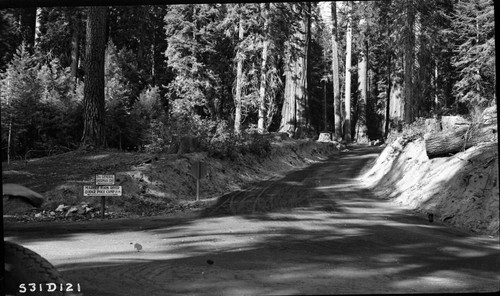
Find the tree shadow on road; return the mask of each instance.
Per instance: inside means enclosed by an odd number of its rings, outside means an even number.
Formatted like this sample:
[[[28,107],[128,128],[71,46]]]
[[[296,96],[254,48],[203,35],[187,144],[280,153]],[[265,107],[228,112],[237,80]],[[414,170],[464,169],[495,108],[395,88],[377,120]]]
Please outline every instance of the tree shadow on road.
[[[334,190],[329,190],[328,195],[318,188],[334,185],[346,181],[350,181],[361,173],[377,157],[380,147],[356,146],[356,149],[346,153],[332,156],[325,161],[313,164],[306,168],[289,173],[282,178],[275,180],[262,181],[251,184],[245,189],[229,193],[219,198],[216,203],[204,209],[201,217],[236,215],[244,215],[258,213],[265,213],[302,207],[309,207],[320,204],[327,210],[336,209],[341,210],[335,203],[335,196],[340,195]],[[331,177],[332,169],[336,170],[333,174],[339,173],[339,176]],[[347,188],[340,188],[336,191],[345,191]]]
[[[165,250],[151,251],[156,259],[132,260],[136,253],[128,252],[114,254],[124,259],[109,264],[90,262],[58,266],[71,281],[78,281],[95,294],[108,295],[170,295],[174,294],[207,295],[332,294],[460,292],[498,291],[500,260],[498,246],[490,242],[470,241],[468,236],[457,234],[447,239],[440,228],[435,226],[417,225],[412,221],[395,222],[391,217],[387,220],[378,215],[369,221],[363,221],[354,215],[346,218],[341,223],[325,214],[323,227],[315,230],[310,227],[319,221],[304,221],[292,224],[285,223],[278,229],[267,228],[257,234],[252,231],[238,231],[230,233],[225,229],[213,232],[200,231],[191,233],[189,237],[196,239],[172,248],[169,240],[176,240],[172,233],[157,232],[166,239]],[[205,242],[206,237],[219,237],[219,242],[229,241],[238,237],[256,237],[252,241],[242,245],[234,244],[230,247],[218,248]],[[284,222],[298,222],[284,219]],[[183,257],[172,258],[176,254]]]

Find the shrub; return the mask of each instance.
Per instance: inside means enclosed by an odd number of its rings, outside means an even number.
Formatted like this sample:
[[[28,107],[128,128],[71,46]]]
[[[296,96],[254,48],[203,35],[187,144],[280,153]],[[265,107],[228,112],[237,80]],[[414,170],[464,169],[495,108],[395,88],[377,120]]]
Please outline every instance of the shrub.
[[[261,157],[266,156],[271,150],[271,144],[267,137],[257,133],[243,133],[239,135],[234,134],[233,130],[228,128],[227,123],[225,122],[219,125],[218,125],[215,132],[210,139],[206,148],[210,156],[217,157],[223,159],[228,158],[232,160],[236,159],[239,155],[252,154]]]
[[[271,144],[268,138],[260,134],[256,133],[251,133],[247,135],[248,140],[244,142],[248,144],[246,145],[245,149],[250,153],[256,155],[260,157],[263,157],[267,155],[271,152]]]
[[[411,141],[419,138],[423,138],[426,130],[425,122],[425,118],[419,117],[413,123],[409,124],[404,123],[401,121],[391,126],[391,131],[386,142],[390,143],[394,142],[397,138],[402,137],[407,141]]]

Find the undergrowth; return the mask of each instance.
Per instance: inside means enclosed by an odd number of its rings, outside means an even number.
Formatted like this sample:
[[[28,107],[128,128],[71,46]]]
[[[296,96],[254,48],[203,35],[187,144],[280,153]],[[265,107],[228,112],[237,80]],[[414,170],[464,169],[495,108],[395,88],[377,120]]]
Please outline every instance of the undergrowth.
[[[179,116],[181,117],[172,117],[168,123],[164,122],[158,122],[152,125],[150,143],[145,147],[145,151],[154,153],[175,151],[175,146],[179,144],[180,139],[184,137],[190,137],[195,139],[199,150],[207,152],[209,156],[221,159],[228,159],[235,160],[239,155],[252,154],[261,157],[265,157],[271,150],[271,144],[268,137],[253,131],[244,131],[237,135],[227,121],[222,120],[214,121],[216,120],[203,119],[198,116],[190,117]]]
[[[423,137],[426,131],[425,118],[419,117],[412,124],[407,124],[401,121],[393,124],[391,122],[391,131],[388,136],[386,142],[389,144],[395,141],[399,138],[403,138],[407,142],[413,141]]]
[[[239,135],[229,132],[217,134],[207,141],[201,141],[206,145],[202,148],[207,151],[209,156],[221,159],[228,159],[235,160],[240,155],[252,154],[260,157],[264,157],[270,153],[271,149],[271,144],[268,138],[262,135],[255,133],[243,133]]]

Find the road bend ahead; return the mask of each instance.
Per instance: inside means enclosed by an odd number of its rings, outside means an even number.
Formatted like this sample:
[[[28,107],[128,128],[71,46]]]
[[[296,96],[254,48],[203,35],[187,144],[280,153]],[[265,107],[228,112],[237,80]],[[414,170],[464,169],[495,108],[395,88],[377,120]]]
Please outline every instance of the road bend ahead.
[[[497,238],[473,235],[452,229],[437,222],[429,223],[425,216],[415,215],[387,201],[379,199],[362,187],[356,178],[365,165],[375,158],[380,149],[358,146],[351,151],[337,155],[303,170],[292,172],[285,177],[255,184],[246,190],[226,196],[201,216],[191,215],[79,223],[46,225],[7,225],[5,235],[7,239],[19,242],[38,252],[56,265],[71,283],[80,284],[86,295],[170,295],[174,294],[205,295],[322,294],[466,292],[499,291],[500,250]],[[139,252],[136,243],[143,247]]]

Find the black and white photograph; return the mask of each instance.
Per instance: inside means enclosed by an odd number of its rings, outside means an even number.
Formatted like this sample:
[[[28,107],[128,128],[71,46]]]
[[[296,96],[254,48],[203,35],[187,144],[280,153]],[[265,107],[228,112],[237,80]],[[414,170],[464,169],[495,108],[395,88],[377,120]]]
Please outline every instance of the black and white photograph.
[[[0,0],[0,70],[3,243],[2,295],[62,296],[267,295],[338,295],[491,293],[500,291],[499,180],[495,26],[496,6],[493,0],[394,0],[295,2],[243,2],[132,0]]]

